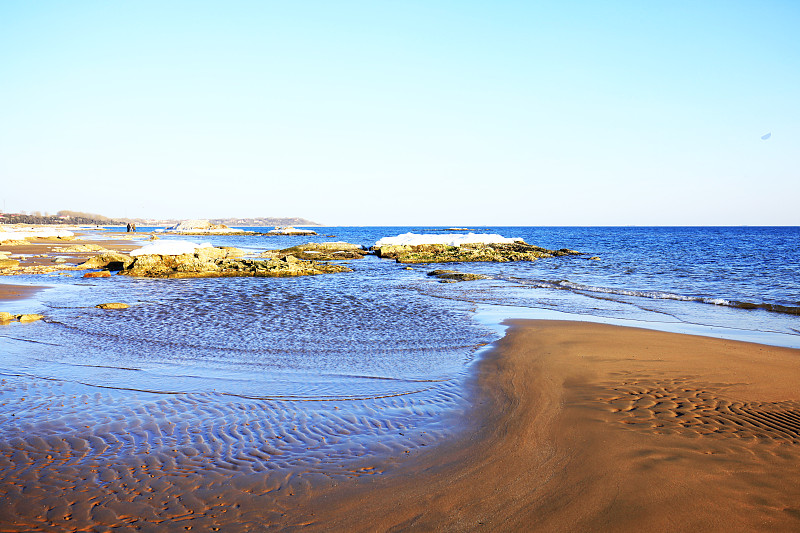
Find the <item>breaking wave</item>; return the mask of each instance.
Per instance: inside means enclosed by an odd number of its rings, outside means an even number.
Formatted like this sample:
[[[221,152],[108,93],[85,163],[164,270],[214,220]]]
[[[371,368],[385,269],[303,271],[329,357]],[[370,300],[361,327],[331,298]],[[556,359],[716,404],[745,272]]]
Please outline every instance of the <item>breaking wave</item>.
[[[515,278],[508,278],[507,280],[524,285],[539,288],[562,290],[567,290],[583,294],[602,294],[643,298],[658,300],[671,300],[700,303],[749,310],[760,310],[791,315],[800,315],[800,306],[795,306],[764,302],[753,302],[717,297],[697,296],[678,294],[669,292],[649,290],[640,290],[597,286],[578,283],[567,280],[534,280]]]

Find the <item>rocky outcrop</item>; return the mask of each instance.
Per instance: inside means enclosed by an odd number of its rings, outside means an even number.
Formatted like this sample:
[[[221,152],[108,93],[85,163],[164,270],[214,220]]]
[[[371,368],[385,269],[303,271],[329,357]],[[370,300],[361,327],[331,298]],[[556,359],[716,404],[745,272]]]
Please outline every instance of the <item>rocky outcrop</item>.
[[[434,270],[428,273],[428,276],[433,276],[445,281],[457,282],[462,281],[469,281],[483,279],[489,279],[489,276],[469,273],[465,273],[453,270]]]
[[[289,277],[344,272],[352,272],[347,268],[339,265],[300,260],[292,255],[266,260],[241,259],[242,251],[236,248],[224,248],[200,247],[193,254],[171,255],[146,254],[133,257],[127,256],[131,261],[116,261],[97,268],[103,268],[117,270],[119,274],[138,277],[161,278],[245,277]],[[96,259],[92,264],[102,264],[108,258]]]
[[[0,269],[10,269],[15,268],[19,266],[19,262],[18,260],[3,258],[1,259],[0,260]]]
[[[369,253],[359,245],[343,242],[327,242],[325,243],[311,243],[278,250],[271,250],[261,253],[259,257],[278,259],[283,259],[290,255],[302,260],[323,261],[348,260],[362,258]]]
[[[207,220],[185,220],[165,230],[171,233],[176,233],[184,235],[201,235],[224,234],[246,234],[243,230],[231,228],[223,224],[214,224]]]
[[[274,229],[267,232],[264,234],[272,236],[276,235],[287,236],[310,235],[318,235],[315,231],[310,230],[298,229],[291,226],[283,226],[281,227],[275,227]]]
[[[567,249],[551,250],[518,241],[513,243],[479,243],[454,246],[439,244],[407,245],[388,245],[372,247],[378,257],[394,259],[400,263],[436,263],[459,262],[499,262],[522,261],[534,261],[540,258],[547,258],[566,255],[580,255],[577,251]]]
[[[227,228],[227,226],[213,224],[208,220],[195,219],[191,220],[185,220],[178,223],[167,229],[170,230],[181,231],[204,230],[223,228]]]
[[[130,266],[134,260],[131,256],[119,252],[107,251],[92,257],[77,267],[87,269],[105,269],[113,271],[117,271],[122,270]]]
[[[231,228],[223,224],[214,224],[207,220],[190,220],[179,223],[164,230],[167,233],[185,235],[208,235],[231,234],[239,236],[288,236],[311,235],[318,235],[314,230],[298,229],[291,226],[278,226],[267,232],[248,231],[235,228]]]
[[[227,259],[204,261],[195,256],[183,255],[185,256],[141,256],[128,268],[120,272],[121,274],[140,277],[155,277],[178,278],[201,277],[290,277],[342,272],[351,272],[348,268],[338,265],[299,260],[291,256],[281,259],[257,260]]]

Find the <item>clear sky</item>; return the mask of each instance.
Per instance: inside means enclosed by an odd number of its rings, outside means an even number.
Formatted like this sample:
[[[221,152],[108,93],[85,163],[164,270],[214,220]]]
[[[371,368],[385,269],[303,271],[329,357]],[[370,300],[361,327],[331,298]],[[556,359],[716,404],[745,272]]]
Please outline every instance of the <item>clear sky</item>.
[[[333,225],[655,225],[800,224],[800,3],[795,0],[574,2],[432,0],[406,1],[52,1],[2,0],[0,10],[0,207],[7,212],[77,210],[113,216],[183,218],[298,216]]]

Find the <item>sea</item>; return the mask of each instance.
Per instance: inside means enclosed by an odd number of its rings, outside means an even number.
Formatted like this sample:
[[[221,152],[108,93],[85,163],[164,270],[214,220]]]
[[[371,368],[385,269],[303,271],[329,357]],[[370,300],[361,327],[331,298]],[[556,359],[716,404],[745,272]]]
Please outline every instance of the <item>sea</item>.
[[[79,272],[7,278],[3,281],[50,286],[33,300],[3,303],[3,311],[42,313],[47,319],[33,324],[12,324],[0,328],[0,452],[55,453],[49,439],[73,439],[71,464],[115,464],[148,454],[191,472],[213,472],[224,477],[255,473],[278,484],[303,476],[346,477],[381,474],[385,465],[470,430],[475,364],[505,332],[505,319],[522,318],[592,321],[800,348],[800,227],[473,227],[458,231],[440,227],[320,227],[316,236],[159,236],[221,246],[235,246],[252,253],[310,242],[344,241],[369,247],[381,238],[405,234],[489,233],[518,238],[549,249],[570,248],[582,254],[525,262],[404,265],[372,255],[346,263],[354,272],[294,278],[138,279],[122,276],[88,280]],[[486,279],[448,284],[427,274],[437,268],[487,275]],[[7,458],[0,468],[0,482],[16,479],[26,467]],[[100,310],[95,305],[108,302],[129,303],[126,310]],[[33,475],[47,489],[45,469]],[[273,228],[241,228],[264,232]]]

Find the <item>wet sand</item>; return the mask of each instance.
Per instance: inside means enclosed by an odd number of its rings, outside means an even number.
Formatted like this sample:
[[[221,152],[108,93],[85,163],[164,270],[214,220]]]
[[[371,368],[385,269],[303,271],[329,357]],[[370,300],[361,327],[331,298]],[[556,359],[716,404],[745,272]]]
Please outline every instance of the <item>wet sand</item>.
[[[83,230],[85,231],[76,231],[75,237],[69,239],[47,238],[33,238],[22,241],[16,241],[20,244],[9,244],[9,242],[0,242],[0,250],[12,255],[10,258],[20,260],[20,267],[32,267],[39,266],[48,267],[53,266],[53,260],[58,257],[63,257],[66,261],[65,266],[74,266],[99,253],[98,251],[63,251],[79,245],[97,245],[109,250],[121,252],[128,252],[140,246],[130,241],[136,239],[142,241],[148,241],[151,234],[145,233],[133,233]],[[5,271],[6,275],[13,272]],[[81,238],[91,236],[91,239]]]
[[[0,281],[0,301],[4,301],[23,300],[31,297],[41,290],[42,290],[48,287],[42,286],[18,285],[5,283],[4,281]]]
[[[349,487],[320,492],[297,508],[309,530],[587,531],[798,531],[800,526],[800,353],[796,350],[614,326],[576,322],[516,321],[510,333],[482,364],[477,382],[477,429],[473,435],[408,462],[384,477],[366,478]]]
[[[317,531],[430,531],[629,531],[645,529],[659,531],[797,531],[800,521],[800,351],[745,343],[580,322],[515,321],[508,335],[480,363],[470,389],[476,400],[464,435],[439,446],[389,452],[381,462],[351,463],[342,471],[341,458],[319,457],[322,467],[300,473],[270,471],[281,452],[270,445],[277,437],[259,428],[258,404],[233,406],[232,414],[223,411],[210,431],[191,425],[192,411],[217,409],[191,397],[153,401],[135,409],[121,404],[112,416],[94,417],[115,398],[75,394],[62,385],[2,382],[0,403],[18,406],[15,412],[44,416],[39,422],[0,434],[0,531],[70,531],[127,527],[148,531],[262,531],[267,529]],[[48,420],[46,413],[59,404],[71,408],[69,417]],[[242,439],[253,443],[246,448],[231,446]]]

